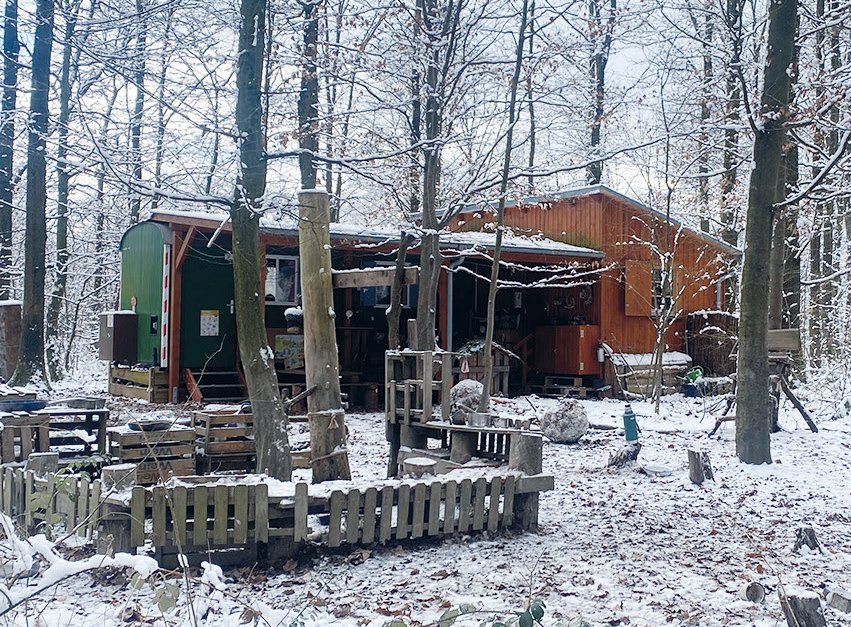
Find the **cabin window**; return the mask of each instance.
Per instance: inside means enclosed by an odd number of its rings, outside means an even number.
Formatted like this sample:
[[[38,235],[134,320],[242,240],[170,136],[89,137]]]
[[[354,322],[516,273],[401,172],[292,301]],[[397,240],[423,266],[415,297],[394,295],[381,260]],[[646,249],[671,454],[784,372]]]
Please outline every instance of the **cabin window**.
[[[284,305],[297,305],[300,296],[299,257],[276,255],[267,255],[266,259],[265,304]]]

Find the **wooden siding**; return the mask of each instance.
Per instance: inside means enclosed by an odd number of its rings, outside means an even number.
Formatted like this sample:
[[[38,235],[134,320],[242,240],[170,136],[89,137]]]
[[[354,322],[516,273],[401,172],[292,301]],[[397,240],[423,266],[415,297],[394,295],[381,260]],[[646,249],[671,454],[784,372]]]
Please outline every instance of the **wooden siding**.
[[[599,250],[607,254],[604,263],[606,267],[594,292],[595,300],[592,314],[588,316],[587,324],[599,324],[602,338],[618,353],[651,352],[655,343],[656,330],[653,320],[646,311],[641,315],[626,315],[626,283],[625,270],[629,262],[642,261],[659,266],[658,255],[654,256],[651,249],[664,250],[667,239],[674,249],[674,286],[682,316],[690,312],[717,308],[715,283],[724,271],[724,266],[730,253],[722,247],[689,230],[672,225],[666,234],[665,222],[642,206],[600,191],[596,193],[532,205],[506,207],[505,224],[519,233],[540,234],[553,240]],[[485,225],[493,221],[492,213],[484,211],[461,214],[452,227],[456,230],[485,230]],[[678,319],[667,335],[668,350],[685,350],[684,323]],[[649,305],[652,296],[648,291],[645,298]],[[642,284],[641,289],[646,290],[650,287]]]

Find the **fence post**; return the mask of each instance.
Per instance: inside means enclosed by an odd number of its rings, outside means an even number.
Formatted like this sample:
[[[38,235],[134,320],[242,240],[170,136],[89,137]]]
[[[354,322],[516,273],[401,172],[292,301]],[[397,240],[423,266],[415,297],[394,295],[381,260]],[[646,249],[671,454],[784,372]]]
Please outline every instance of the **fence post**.
[[[512,434],[509,446],[509,469],[518,470],[528,475],[536,475],[542,473],[542,460],[543,442],[541,434],[522,433],[520,434]],[[513,504],[514,516],[514,525],[522,529],[533,529],[537,527],[538,520],[539,498],[538,492],[515,495]]]

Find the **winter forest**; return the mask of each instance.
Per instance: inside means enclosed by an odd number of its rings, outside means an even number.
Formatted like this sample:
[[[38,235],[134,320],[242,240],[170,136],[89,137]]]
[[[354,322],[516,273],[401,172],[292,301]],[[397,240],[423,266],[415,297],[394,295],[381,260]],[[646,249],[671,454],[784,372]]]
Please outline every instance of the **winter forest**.
[[[822,627],[851,613],[849,498],[851,390],[851,4],[825,0],[6,0],[3,27],[3,90],[0,105],[0,305],[21,301],[20,357],[9,384],[41,396],[103,392],[103,370],[143,366],[173,404],[113,396],[91,411],[45,399],[37,411],[102,417],[96,433],[74,430],[74,445],[103,454],[104,480],[59,469],[39,486],[26,454],[49,453],[52,424],[3,413],[0,435],[0,621],[4,625],[214,625],[428,627],[732,625]],[[677,316],[671,232],[651,280],[657,385],[653,395],[585,398],[591,376],[571,378],[582,399],[492,395],[488,386],[450,422],[451,346],[440,364],[435,340],[438,282],[470,259],[447,262],[439,247],[473,207],[496,243],[488,266],[476,259],[475,289],[488,292],[481,380],[492,380],[494,316],[503,232],[521,242],[538,273],[556,252],[535,250],[544,235],[503,229],[506,203],[544,205],[558,192],[602,185],[729,254],[711,286],[737,326],[737,371],[718,396],[671,394],[661,403],[666,333]],[[166,332],[151,322],[153,353],[124,364],[98,362],[99,317],[122,313],[120,241],[157,211],[186,217],[158,250],[186,260],[198,220],[224,220],[207,245],[228,225],[229,267],[239,344],[230,347],[248,404],[206,423],[189,367],[164,373]],[[392,283],[349,283],[344,289],[388,288],[388,332],[379,341],[381,374],[407,359],[398,340],[405,245],[417,240],[419,284],[409,329],[406,378],[369,382],[385,413],[346,412],[333,333],[321,360],[305,359],[316,332],[303,320],[290,331],[290,313],[336,325],[331,285],[331,244],[324,243],[328,264],[308,266],[301,212],[318,190],[330,199],[331,223],[353,237],[381,227],[393,231],[402,249]],[[186,472],[165,472],[155,456],[152,484],[127,477],[117,478],[118,454],[152,444],[128,425],[185,438],[167,445]],[[209,486],[200,475],[212,431],[239,430],[228,445],[250,445],[252,466]],[[271,343],[279,326],[301,341],[300,385],[282,394]],[[437,430],[450,453],[442,479],[401,472]],[[579,406],[585,425],[573,441],[540,436],[540,420],[565,404]],[[296,257],[283,243],[261,260],[260,221],[296,224]],[[769,379],[768,330],[791,330],[801,341]],[[212,537],[230,552],[254,550],[255,566],[224,571],[209,558]],[[605,273],[603,254],[562,234],[547,242],[586,256],[588,274]],[[153,286],[173,306],[181,293],[166,262]],[[219,311],[203,307],[197,337],[219,336]],[[390,275],[392,262],[367,260],[351,280]],[[591,301],[601,289],[582,277],[566,286]],[[615,363],[599,336],[591,349],[599,364]],[[197,559],[191,566],[180,545],[191,529]],[[180,314],[167,351],[181,351]],[[333,384],[310,388],[312,367]],[[154,544],[168,536],[178,545],[173,554]],[[256,557],[270,546],[292,550],[279,556]],[[526,294],[510,301],[525,317]],[[275,306],[284,321],[265,325]],[[308,409],[290,422],[296,401]],[[405,397],[402,425],[395,399]]]
[[[601,181],[729,243],[743,246],[755,138],[765,123],[763,69],[773,53],[768,47],[768,4],[738,1],[708,3],[592,2],[269,3],[262,24],[262,138],[267,172],[261,210],[271,215],[292,212],[297,189],[319,187],[331,193],[335,220],[404,225],[430,208],[446,215],[463,205],[497,199],[506,136],[512,132],[506,195],[512,199]],[[21,299],[30,279],[35,290],[43,280],[45,344],[50,379],[59,379],[92,344],[97,311],[114,306],[117,287],[116,242],[126,228],[159,206],[198,211],[231,206],[239,172],[236,110],[239,5],[185,2],[77,2],[6,3],[4,30],[4,86],[0,159],[0,219],[2,290],[6,298]],[[822,1],[798,6],[788,102],[772,103],[783,120],[782,162],[785,182],[777,192],[771,262],[772,285],[771,325],[801,327],[809,365],[847,364],[849,239],[851,226],[845,174],[850,133],[845,110],[848,58],[846,6]],[[513,114],[510,110],[515,60],[520,60]],[[300,178],[299,162],[312,161],[313,178]],[[25,248],[31,247],[33,278],[24,273]]]

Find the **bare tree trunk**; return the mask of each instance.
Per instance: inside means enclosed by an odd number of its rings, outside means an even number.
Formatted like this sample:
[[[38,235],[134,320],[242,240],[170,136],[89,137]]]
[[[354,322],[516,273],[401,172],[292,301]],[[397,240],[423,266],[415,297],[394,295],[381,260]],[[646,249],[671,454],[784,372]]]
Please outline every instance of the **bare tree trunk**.
[[[12,297],[10,272],[11,268],[11,252],[13,220],[13,164],[15,116],[17,89],[17,73],[20,44],[18,38],[18,0],[6,0],[5,8],[3,53],[4,57],[4,84],[2,96],[2,110],[0,116],[0,299],[8,299]]]
[[[80,2],[76,2],[69,8],[66,18],[61,72],[60,77],[60,112],[58,122],[57,168],[56,266],[53,288],[46,318],[46,362],[51,379],[55,381],[61,377],[61,360],[59,346],[60,331],[59,326],[60,314],[64,306],[67,288],[69,255],[68,244],[68,223],[70,174],[67,161],[69,126],[71,110],[71,93],[79,57],[77,53],[72,60],[72,44],[76,45],[79,52],[79,42],[74,42],[77,18]]]
[[[49,125],[48,98],[50,73],[50,62],[53,39],[54,6],[52,0],[38,0],[36,6],[36,27],[32,58],[32,79],[27,159],[25,258],[24,279],[24,298],[22,310],[22,329],[19,360],[11,381],[15,385],[22,385],[34,382],[46,382],[44,354],[45,273],[46,223],[46,141]]]
[[[143,174],[141,148],[141,132],[143,120],[145,91],[144,86],[146,59],[147,19],[146,10],[142,0],[136,0],[137,24],[136,47],[134,65],[134,80],[136,88],[134,111],[130,122],[131,144],[131,158],[133,169],[132,177],[137,182],[141,182]],[[132,224],[139,222],[141,207],[141,196],[138,190],[133,190],[130,209],[130,219]]]
[[[402,308],[402,292],[404,284],[406,253],[414,238],[411,234],[402,231],[395,266],[394,279],[391,288],[391,304],[387,311],[388,333],[388,350],[396,350],[401,348],[399,328]]]
[[[154,184],[158,190],[162,184],[162,168],[164,157],[164,143],[167,120],[166,116],[165,89],[168,64],[168,43],[170,39],[171,27],[174,10],[174,4],[167,9],[166,21],[162,38],[162,52],[160,56],[160,69],[157,84],[157,112],[154,175]],[[151,210],[156,212],[159,202],[159,196],[155,193],[151,200]]]
[[[318,136],[318,107],[319,85],[316,64],[318,33],[318,3],[310,1],[302,1],[301,5],[304,24],[301,64],[301,84],[298,103],[299,145],[303,152],[299,157],[302,189],[310,190],[316,188],[317,171],[313,156],[318,154],[319,147]]]
[[[616,0],[608,0],[609,6],[609,16],[605,21],[602,16],[601,5],[605,0],[589,0],[589,22],[591,47],[590,68],[593,91],[592,117],[590,138],[591,158],[600,157],[601,131],[605,100],[605,72],[612,41],[612,33],[615,22]],[[601,183],[603,166],[603,160],[595,160],[588,165],[588,184],[595,185]]]
[[[273,354],[268,345],[263,317],[263,302],[258,295],[262,293],[259,231],[260,207],[266,184],[266,165],[262,127],[262,109],[260,91],[262,77],[266,4],[265,0],[241,0],[241,21],[239,35],[239,55],[237,61],[237,101],[236,114],[239,137],[240,168],[232,210],[234,283],[237,329],[241,359],[254,416],[258,471],[282,480],[291,480],[292,462],[286,429],[287,419],[279,392]]]
[[[317,390],[308,398],[308,416],[310,424],[311,462],[314,483],[351,478],[346,447],[345,421],[342,406],[339,373],[339,362],[333,305],[329,218],[329,200],[326,192],[319,190],[299,193],[299,249],[304,320],[305,364],[306,386]]]
[[[793,58],[797,0],[771,0],[769,8],[768,48],[771,52],[764,70],[764,85],[759,112],[760,118],[754,144],[754,166],[751,173],[746,231],[746,246],[743,265],[741,311],[739,341],[736,428],[736,452],[741,461],[754,464],[771,463],[770,442],[771,419],[768,378],[767,339],[768,321],[766,303],[769,295],[768,270],[778,179],[781,175],[785,123],[787,119],[790,88],[789,67]]]
[[[740,232],[738,210],[739,204],[735,196],[739,158],[738,154],[741,96],[739,77],[743,37],[742,24],[743,0],[727,0],[724,15],[726,34],[731,52],[726,69],[726,99],[724,121],[723,173],[720,184],[721,239],[732,246],[737,246]],[[725,282],[727,287],[725,302],[729,311],[734,312],[738,305],[739,284],[731,271],[731,279]]]
[[[504,228],[504,220],[507,188],[510,171],[513,135],[514,127],[516,123],[516,110],[517,92],[523,60],[523,51],[529,14],[528,0],[524,0],[521,12],[521,22],[517,42],[514,71],[510,87],[510,95],[508,115],[508,125],[501,178],[497,220],[496,239],[492,263],[487,305],[487,321],[484,348],[483,390],[478,409],[481,412],[487,412],[490,405],[491,383],[493,376],[493,339],[495,323],[495,308],[499,276],[501,251]]]

